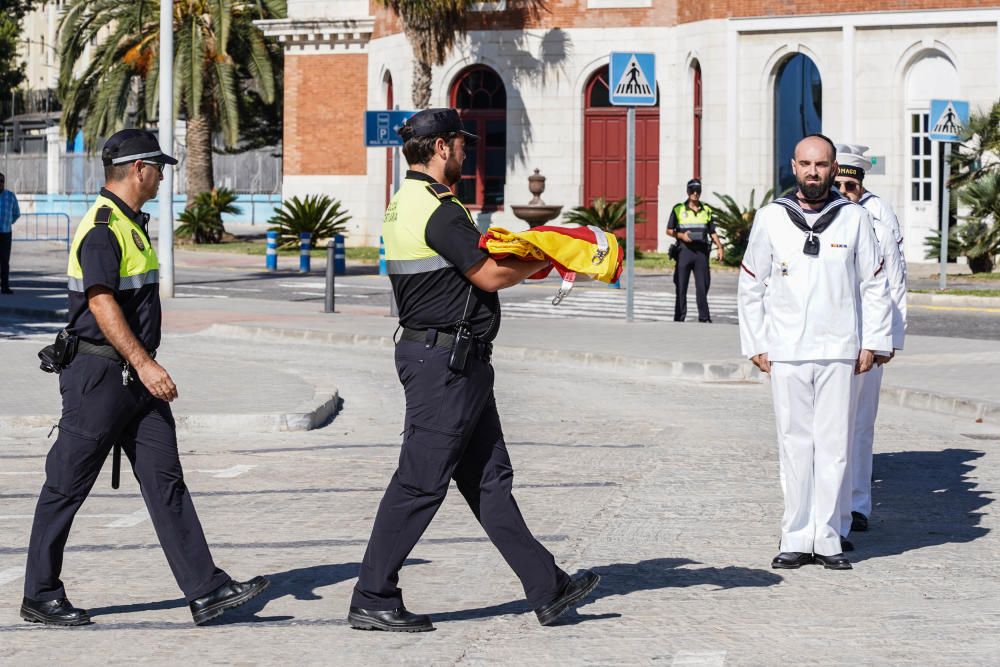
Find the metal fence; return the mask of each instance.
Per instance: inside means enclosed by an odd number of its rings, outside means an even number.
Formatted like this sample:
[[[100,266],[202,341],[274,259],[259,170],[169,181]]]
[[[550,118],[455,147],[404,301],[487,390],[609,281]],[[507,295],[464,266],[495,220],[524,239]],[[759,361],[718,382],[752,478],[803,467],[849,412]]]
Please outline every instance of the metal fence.
[[[71,240],[70,233],[71,224],[69,215],[65,213],[24,213],[12,228],[12,240],[17,242],[32,241],[56,241],[65,243],[67,252],[70,250],[70,244]]]
[[[6,188],[17,194],[43,194],[47,192],[47,159],[45,154],[34,155],[7,155],[0,159],[0,171],[6,175]]]
[[[235,154],[213,154],[213,178],[216,186],[228,188],[239,194],[277,194],[281,192],[282,170],[282,158],[275,147]],[[60,180],[58,194],[96,194],[104,183],[103,166],[98,156],[82,154],[68,154],[60,157]],[[10,155],[0,159],[1,170],[6,174],[7,188],[18,194],[43,194],[47,192],[47,155]],[[175,193],[186,194],[185,151],[178,151],[179,164],[175,167]]]

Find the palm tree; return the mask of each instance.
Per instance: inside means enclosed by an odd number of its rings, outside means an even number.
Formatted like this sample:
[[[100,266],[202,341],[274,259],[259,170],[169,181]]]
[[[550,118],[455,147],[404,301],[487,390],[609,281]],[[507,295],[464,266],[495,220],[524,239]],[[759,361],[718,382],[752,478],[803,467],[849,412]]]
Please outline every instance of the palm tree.
[[[483,0],[375,0],[380,4],[395,13],[400,19],[404,33],[414,53],[414,72],[412,86],[412,101],[414,109],[423,109],[429,106],[431,92],[432,66],[443,64],[459,36],[463,34],[471,17],[469,11],[473,5],[480,4]],[[544,8],[544,0],[508,0],[505,11],[522,24],[528,17],[537,16]]]
[[[1000,152],[1000,101],[997,101],[987,113],[971,113],[969,122],[960,135],[961,145],[951,152],[951,173],[950,184],[953,188],[960,187],[977,180],[986,174],[1000,170],[1000,165],[994,157]]]
[[[174,5],[174,109],[187,115],[186,158],[188,205],[199,193],[212,191],[212,135],[218,131],[226,147],[232,149],[240,142],[240,121],[255,97],[268,106],[277,103],[275,68],[280,67],[280,49],[266,41],[252,20],[286,17],[286,0],[263,0],[240,2],[233,0],[177,0]],[[63,105],[62,130],[71,136],[82,127],[86,148],[92,151],[100,139],[126,126],[145,126],[158,119],[159,0],[139,0],[138,4],[109,0],[71,0],[59,25],[61,63],[58,93]],[[85,67],[77,74],[77,63],[87,61],[86,50],[92,40],[96,44]]]

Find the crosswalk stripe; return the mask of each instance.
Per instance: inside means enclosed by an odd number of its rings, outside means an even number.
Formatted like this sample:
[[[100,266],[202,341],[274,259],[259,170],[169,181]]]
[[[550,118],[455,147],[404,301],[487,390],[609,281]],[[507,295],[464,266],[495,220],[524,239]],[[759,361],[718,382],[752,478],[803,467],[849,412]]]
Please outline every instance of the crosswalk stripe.
[[[502,303],[502,313],[515,318],[526,318],[545,319],[578,317],[601,318],[622,318],[626,309],[626,293],[621,291],[606,291],[592,288],[572,292],[559,306],[553,306],[550,298]],[[673,321],[674,297],[673,292],[636,292],[633,301],[633,314],[636,319],[648,321]],[[737,317],[736,296],[724,295],[710,297],[709,302],[713,317],[722,320],[735,321]],[[689,311],[693,310],[694,294],[689,296]]]

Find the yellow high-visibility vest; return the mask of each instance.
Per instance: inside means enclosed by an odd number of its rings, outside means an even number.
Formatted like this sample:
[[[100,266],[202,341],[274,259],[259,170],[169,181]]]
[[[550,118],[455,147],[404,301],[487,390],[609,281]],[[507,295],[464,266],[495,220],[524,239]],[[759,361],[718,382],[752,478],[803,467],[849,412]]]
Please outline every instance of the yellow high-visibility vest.
[[[446,185],[410,178],[403,180],[399,190],[393,197],[385,213],[382,233],[385,249],[387,270],[390,275],[402,275],[428,272],[452,266],[450,262],[427,244],[425,234],[427,225],[434,212],[446,201],[451,201],[462,207],[470,224],[475,228],[475,223],[468,211]]]
[[[118,289],[122,290],[137,289],[143,286],[158,283],[158,273],[159,265],[157,256],[143,229],[122,212],[114,201],[100,195],[94,204],[83,217],[76,231],[70,252],[67,272],[69,291],[84,292],[83,271],[79,261],[78,253],[83,240],[90,231],[98,224],[106,224],[117,239],[121,252]]]

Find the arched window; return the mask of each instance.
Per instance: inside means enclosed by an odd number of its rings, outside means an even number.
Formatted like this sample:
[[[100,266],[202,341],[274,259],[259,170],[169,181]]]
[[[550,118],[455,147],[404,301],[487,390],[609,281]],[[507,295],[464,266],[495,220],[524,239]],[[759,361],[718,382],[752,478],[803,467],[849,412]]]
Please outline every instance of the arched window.
[[[774,95],[774,179],[777,196],[796,185],[791,165],[795,145],[805,136],[822,131],[822,84],[818,69],[810,58],[802,54],[795,54],[784,61],[779,67],[775,82]]]
[[[696,59],[692,64],[693,84],[693,162],[692,174],[694,178],[701,178],[702,125],[703,106],[702,101],[702,71],[699,63]]]
[[[504,84],[495,71],[483,66],[476,66],[466,70],[459,75],[452,87],[451,102],[462,118],[465,130],[479,136],[479,142],[474,146],[466,146],[466,158],[463,166],[462,177],[456,189],[459,199],[469,207],[487,211],[500,209],[504,202],[504,189],[506,174],[506,141],[507,137],[506,94]]]

